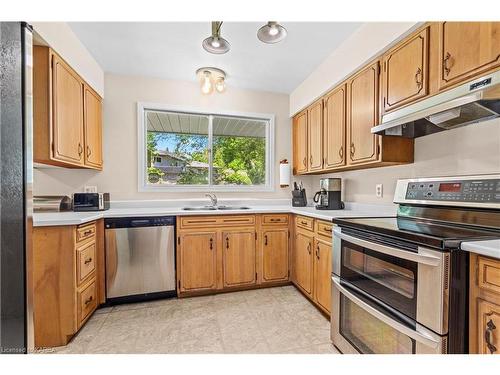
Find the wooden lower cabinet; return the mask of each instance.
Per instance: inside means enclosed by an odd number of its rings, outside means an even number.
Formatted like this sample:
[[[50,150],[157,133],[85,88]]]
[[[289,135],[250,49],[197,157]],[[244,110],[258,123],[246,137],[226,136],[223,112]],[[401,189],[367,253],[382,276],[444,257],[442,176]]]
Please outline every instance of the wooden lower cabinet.
[[[202,232],[184,233],[179,235],[178,246],[178,261],[179,291],[205,290],[216,289],[217,285],[216,274],[217,234],[214,230],[213,232]]]
[[[265,214],[257,215],[182,216],[177,218],[177,270],[178,296],[185,296],[214,293],[231,290],[255,288],[261,285],[281,285],[289,283],[289,250],[288,241],[289,225],[288,214]]]
[[[331,313],[331,282],[332,262],[332,258],[331,254],[332,250],[332,243],[320,238],[315,238],[314,276],[314,299],[319,306],[329,313]]]
[[[100,264],[104,257],[104,245],[102,239],[97,238],[96,233],[103,235],[103,219],[80,226],[61,226],[39,227],[33,228],[33,312],[35,348],[42,348],[66,345],[73,336],[85,323],[103,300],[104,292],[104,264]]]
[[[293,272],[295,284],[305,293],[311,297],[313,290],[313,258],[312,251],[314,239],[313,235],[301,230],[297,230],[295,234],[294,253]]]
[[[490,258],[474,254],[471,254],[470,265],[470,282],[469,341],[469,352],[479,354],[500,354],[500,260]]]

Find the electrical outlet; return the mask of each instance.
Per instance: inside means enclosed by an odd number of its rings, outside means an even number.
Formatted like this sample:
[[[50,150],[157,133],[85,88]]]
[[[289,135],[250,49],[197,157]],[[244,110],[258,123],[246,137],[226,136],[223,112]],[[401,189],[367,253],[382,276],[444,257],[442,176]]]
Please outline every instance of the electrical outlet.
[[[87,193],[97,193],[97,186],[84,186],[84,192]]]
[[[376,184],[376,189],[375,194],[376,192],[376,197],[381,198],[382,198],[383,194],[383,184]]]

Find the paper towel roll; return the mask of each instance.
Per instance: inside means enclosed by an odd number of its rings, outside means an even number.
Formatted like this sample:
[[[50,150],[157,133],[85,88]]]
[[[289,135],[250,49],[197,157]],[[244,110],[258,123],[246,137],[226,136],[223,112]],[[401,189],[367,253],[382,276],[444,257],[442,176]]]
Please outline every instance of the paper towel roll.
[[[287,162],[280,162],[280,186],[281,188],[288,187],[290,184],[290,164]]]

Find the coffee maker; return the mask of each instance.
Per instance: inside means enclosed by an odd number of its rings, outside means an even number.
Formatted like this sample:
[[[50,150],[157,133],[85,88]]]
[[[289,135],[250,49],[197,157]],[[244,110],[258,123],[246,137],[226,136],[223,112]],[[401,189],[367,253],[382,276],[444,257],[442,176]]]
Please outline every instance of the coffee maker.
[[[344,208],[344,204],[341,200],[341,178],[324,178],[320,180],[320,191],[316,192],[314,196],[313,201],[319,204],[315,205],[316,209],[327,210],[335,210]]]

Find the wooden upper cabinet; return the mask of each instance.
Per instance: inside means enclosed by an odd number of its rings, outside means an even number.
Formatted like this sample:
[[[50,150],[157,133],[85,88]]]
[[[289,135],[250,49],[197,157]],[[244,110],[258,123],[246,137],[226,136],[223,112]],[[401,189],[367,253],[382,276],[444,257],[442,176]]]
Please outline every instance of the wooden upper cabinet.
[[[84,148],[83,117],[83,85],[77,74],[64,62],[56,55],[52,54],[53,104],[53,158],[60,161],[78,165],[84,165],[84,158],[83,154]]]
[[[323,167],[323,101],[319,100],[310,106],[307,111],[308,125],[308,144],[309,156],[308,160],[309,166],[308,171],[320,171]]]
[[[230,287],[256,284],[256,258],[255,235],[255,229],[251,229],[245,230],[241,229],[236,231],[223,232],[222,236],[223,240],[222,246],[223,254],[223,281],[225,287]]]
[[[295,236],[294,253],[294,278],[297,285],[307,294],[312,295],[313,289],[313,265],[312,261],[313,243],[313,234],[310,235],[303,232],[296,232]]]
[[[179,261],[180,271],[180,291],[191,291],[216,289],[216,283],[217,279],[216,274],[216,261],[217,257],[216,248],[217,236],[216,232],[197,232],[195,233],[184,233],[180,235],[180,250],[178,253],[180,257]]]
[[[347,139],[349,147],[349,151],[348,164],[358,164],[377,160],[378,156],[378,136],[371,133],[371,128],[378,124],[379,114],[379,61],[365,68],[347,81],[347,92],[348,96],[347,105]]]
[[[343,85],[338,88],[326,96],[324,100],[323,127],[323,153],[324,157],[323,164],[323,169],[329,169],[345,165],[345,139],[346,117],[346,85]]]
[[[428,60],[429,28],[427,27],[416,35],[405,41],[384,55],[383,60],[382,84],[383,102],[383,110],[386,112],[402,106],[425,96],[428,94]]]
[[[288,228],[282,228],[278,229],[274,229],[264,230],[262,233],[262,278],[263,282],[273,282],[287,280],[288,278],[289,265],[288,248]]]
[[[85,165],[98,169],[102,169],[102,104],[101,99],[91,88],[84,84],[84,125],[85,147]]]
[[[307,110],[300,113],[294,117],[293,125],[294,159],[294,174],[304,173],[308,171],[308,143],[307,114]]]
[[[315,300],[325,311],[331,312],[331,283],[332,261],[331,253],[332,251],[332,246],[331,242],[315,238],[314,277],[315,275],[314,290]]]
[[[494,68],[500,66],[500,22],[442,22],[439,26],[439,60],[441,64],[439,71],[439,88],[442,89],[464,81]]]

